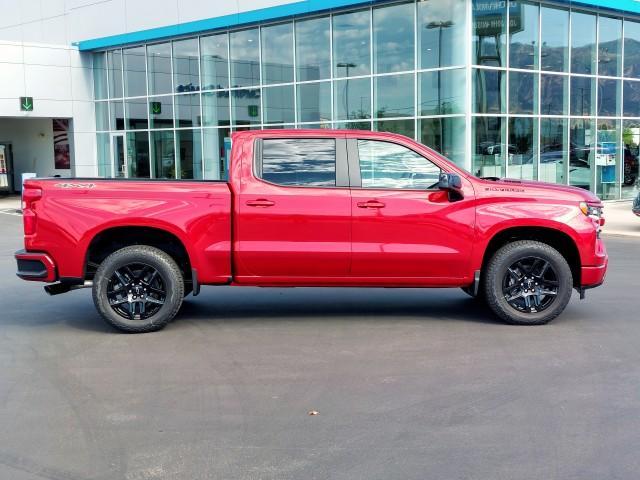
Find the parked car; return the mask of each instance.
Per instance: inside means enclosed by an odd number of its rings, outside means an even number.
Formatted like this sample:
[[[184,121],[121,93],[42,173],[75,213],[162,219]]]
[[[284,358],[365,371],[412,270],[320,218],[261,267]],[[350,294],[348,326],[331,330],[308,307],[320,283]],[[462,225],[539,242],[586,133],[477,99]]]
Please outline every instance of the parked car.
[[[573,287],[581,293],[603,283],[609,259],[600,236],[603,203],[592,193],[578,188],[527,181],[476,178],[432,150],[405,137],[388,133],[335,130],[265,130],[234,133],[228,181],[171,181],[95,179],[35,179],[26,181],[23,189],[25,249],[16,253],[19,278],[48,283],[45,290],[52,295],[91,286],[96,308],[108,323],[125,332],[146,332],[161,329],[179,312],[185,294],[197,295],[202,285],[376,287],[461,287],[472,296],[483,299],[498,317],[509,323],[530,325],[548,323],[566,309]]]

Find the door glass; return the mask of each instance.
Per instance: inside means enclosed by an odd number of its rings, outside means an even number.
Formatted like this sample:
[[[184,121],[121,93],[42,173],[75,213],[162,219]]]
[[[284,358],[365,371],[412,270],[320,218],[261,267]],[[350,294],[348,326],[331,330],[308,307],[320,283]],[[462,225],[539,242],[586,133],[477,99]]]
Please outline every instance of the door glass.
[[[114,168],[114,176],[119,178],[126,177],[126,155],[124,143],[124,136],[122,135],[112,136]]]
[[[364,140],[358,140],[358,149],[360,161],[360,168],[363,188],[421,189],[428,189],[433,188],[439,182],[440,168],[422,156],[403,146],[388,142]]]
[[[258,176],[266,181],[280,185],[296,186],[331,187],[336,186],[336,147],[334,139],[264,139],[263,144],[262,162],[259,166]]]

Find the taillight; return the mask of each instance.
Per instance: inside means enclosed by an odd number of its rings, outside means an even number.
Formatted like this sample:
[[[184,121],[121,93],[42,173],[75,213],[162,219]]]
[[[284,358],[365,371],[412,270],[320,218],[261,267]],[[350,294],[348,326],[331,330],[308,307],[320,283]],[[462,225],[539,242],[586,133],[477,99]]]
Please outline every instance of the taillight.
[[[31,235],[35,234],[36,228],[36,222],[37,218],[35,210],[35,202],[42,198],[42,189],[37,187],[31,187],[25,184],[22,193],[22,207],[23,215],[24,235]]]

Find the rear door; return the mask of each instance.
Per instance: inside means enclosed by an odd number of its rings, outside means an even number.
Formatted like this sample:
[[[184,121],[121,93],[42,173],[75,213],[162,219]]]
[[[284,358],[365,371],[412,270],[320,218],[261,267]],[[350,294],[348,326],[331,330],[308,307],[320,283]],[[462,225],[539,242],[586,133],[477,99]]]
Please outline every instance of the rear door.
[[[243,154],[242,176],[237,209],[236,278],[239,283],[297,283],[306,284],[347,277],[349,273],[351,242],[351,209],[345,137],[319,135],[304,137],[279,137],[268,136],[254,140],[250,154]]]
[[[428,158],[405,145],[373,138],[349,138],[348,145],[349,159],[352,172],[352,211],[353,215],[352,240],[352,276],[368,278],[371,284],[377,278],[386,285],[392,277],[399,284],[413,283],[418,284],[446,283],[446,279],[462,278],[467,271],[472,247],[475,218],[473,189],[469,184],[465,198],[450,200],[447,193],[438,189],[440,167]]]

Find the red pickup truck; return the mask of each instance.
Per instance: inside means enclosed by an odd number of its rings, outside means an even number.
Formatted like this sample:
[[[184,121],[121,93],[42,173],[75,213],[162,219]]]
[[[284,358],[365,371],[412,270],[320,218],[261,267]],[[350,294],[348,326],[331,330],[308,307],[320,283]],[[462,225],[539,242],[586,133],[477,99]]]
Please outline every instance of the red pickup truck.
[[[126,332],[147,332],[163,328],[177,313],[186,294],[198,295],[201,285],[365,287],[461,287],[466,293],[486,302],[498,317],[511,324],[546,324],[564,310],[575,287],[583,299],[585,290],[603,283],[608,259],[599,231],[604,222],[601,201],[588,191],[571,187],[527,181],[477,178],[430,149],[402,136],[375,132],[335,130],[267,130],[235,133],[228,181],[188,181],[84,179],[28,179],[23,190],[25,249],[16,253],[19,278],[50,283],[45,291],[54,294],[91,286],[95,305],[107,322]]]

